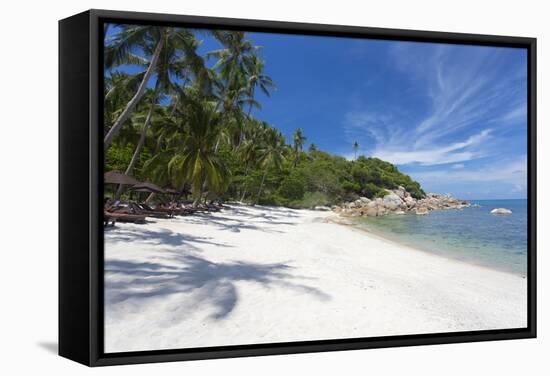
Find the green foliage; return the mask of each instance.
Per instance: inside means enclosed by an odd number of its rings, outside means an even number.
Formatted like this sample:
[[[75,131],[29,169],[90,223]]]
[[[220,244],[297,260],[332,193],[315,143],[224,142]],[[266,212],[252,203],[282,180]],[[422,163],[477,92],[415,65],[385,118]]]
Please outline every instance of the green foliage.
[[[254,46],[245,33],[240,31],[209,31],[222,48],[200,56],[198,47],[200,43],[194,31],[182,28],[131,25],[122,27],[106,44],[105,62],[106,76],[104,106],[104,133],[109,132],[133,96],[144,77],[155,49],[163,41],[162,53],[154,69],[156,80],[155,89],[147,89],[106,150],[105,170],[127,170],[134,152],[138,157],[131,174],[141,180],[179,189],[189,187],[197,202],[208,197],[221,197],[227,200],[242,200],[252,204],[279,205],[301,208],[335,204],[362,196],[371,198],[382,197],[387,189],[394,189],[401,185],[417,199],[425,195],[419,184],[398,170],[394,165],[376,158],[358,157],[359,143],[353,143],[354,162],[322,151],[312,143],[305,152],[304,147],[307,137],[299,127],[290,135],[290,143],[286,145],[284,136],[274,127],[252,116],[252,108],[262,108],[257,99],[256,91],[262,92],[265,99],[275,87],[274,81],[263,73],[265,63],[258,55],[259,46]],[[122,65],[133,66],[136,74],[120,73],[117,69]],[[207,63],[210,58],[216,59],[213,64]],[[140,138],[146,141],[138,148]],[[145,126],[149,117],[151,127]]]
[[[124,171],[126,168],[132,157],[134,145],[128,144],[120,145],[116,145],[112,145],[107,151],[105,158],[105,171],[117,170]]]
[[[295,203],[297,208],[308,208],[312,209],[316,206],[321,206],[330,205],[331,201],[327,195],[321,192],[306,192],[303,197],[300,201]]]
[[[304,195],[306,187],[305,180],[301,175],[297,174],[293,174],[283,179],[276,193],[281,197],[291,201],[303,199],[302,198]]]

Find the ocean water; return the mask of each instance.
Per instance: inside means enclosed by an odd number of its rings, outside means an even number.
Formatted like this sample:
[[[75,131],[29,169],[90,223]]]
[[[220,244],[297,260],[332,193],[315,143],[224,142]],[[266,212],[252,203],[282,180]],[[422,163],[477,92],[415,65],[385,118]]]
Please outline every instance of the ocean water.
[[[415,214],[397,215],[383,217],[367,218],[363,217],[356,220],[358,225],[385,237],[413,247],[444,256],[504,271],[525,275],[527,271],[527,200],[472,200],[471,203],[480,206],[456,210],[431,211],[428,215],[420,216]],[[514,214],[508,215],[498,215],[490,214],[491,209],[501,207],[511,209]]]

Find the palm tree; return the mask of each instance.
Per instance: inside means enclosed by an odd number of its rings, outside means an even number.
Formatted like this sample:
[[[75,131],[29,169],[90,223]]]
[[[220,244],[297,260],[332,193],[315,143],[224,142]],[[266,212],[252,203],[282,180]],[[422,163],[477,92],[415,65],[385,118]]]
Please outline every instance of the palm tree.
[[[140,72],[142,80],[135,94],[107,133],[104,140],[104,148],[106,149],[145,93],[147,84],[154,74],[156,78],[155,95],[151,107],[155,105],[160,92],[168,93],[173,84],[172,79],[175,77],[185,82],[185,78],[191,73],[195,76],[195,80],[204,91],[209,91],[211,85],[209,73],[205,66],[204,59],[196,53],[199,44],[191,30],[178,28],[168,28],[145,26],[136,26],[122,25],[122,31],[115,36],[111,44],[105,49],[105,64],[109,69],[121,65],[136,65],[140,67],[147,67],[145,72]],[[145,57],[139,56],[132,51],[141,50]]]
[[[173,156],[168,163],[168,171],[177,185],[182,187],[185,182],[190,182],[195,198],[194,206],[198,204],[202,198],[205,188],[212,192],[221,192],[226,188],[227,180],[227,169],[222,158],[214,151],[216,142],[223,129],[220,123],[222,115],[215,110],[211,104],[203,100],[189,101],[185,107],[188,116],[187,122],[186,133],[180,135],[180,140],[176,140],[178,145],[173,151]]]
[[[238,86],[236,91],[235,89],[239,81],[239,74],[246,72],[246,66],[250,64],[248,61],[259,47],[252,44],[251,41],[246,39],[246,34],[241,31],[228,31],[212,30],[212,35],[222,44],[223,48],[218,50],[212,51],[207,54],[207,57],[215,57],[217,61],[212,69],[219,72],[219,74],[224,83],[219,85],[220,93],[219,99],[216,108],[217,112],[223,105],[224,111],[229,111],[233,106],[236,99],[235,93],[239,93]],[[229,95],[232,90],[234,95]]]
[[[254,119],[249,119],[245,122],[246,126],[243,129],[245,136],[244,141],[239,146],[239,152],[241,161],[245,164],[243,188],[240,201],[243,202],[247,193],[247,185],[246,181],[248,177],[249,171],[254,161],[258,159],[259,154],[261,150],[260,141],[269,127],[265,122],[260,123]]]
[[[301,128],[297,128],[294,133],[293,136],[293,147],[294,155],[293,168],[295,168],[298,160],[299,154],[302,151],[306,138],[302,133],[302,129]]]
[[[207,70],[204,64],[204,60],[196,52],[199,44],[193,34],[185,29],[181,29],[167,28],[165,33],[156,36],[165,39],[161,53],[155,68],[155,74],[156,80],[155,85],[147,114],[144,121],[139,140],[135,148],[134,152],[125,172],[127,175],[131,174],[140,155],[144,145],[153,114],[162,93],[171,94],[174,90],[175,83],[173,81],[174,77],[181,80],[185,83],[188,75],[193,74],[204,89],[208,90],[209,86],[209,80]],[[130,64],[134,61],[128,57],[125,59],[119,59],[118,63],[125,63]],[[145,55],[150,55],[149,45],[144,44],[142,48],[144,49]],[[117,199],[122,194],[122,186],[119,186],[116,195]],[[150,62],[146,65],[150,66]]]
[[[251,99],[254,99],[255,90],[258,86],[262,92],[268,97],[270,96],[270,89],[276,89],[275,85],[270,77],[264,74],[263,73],[265,63],[256,55],[251,55],[249,59],[245,60],[246,72],[248,76],[248,83],[247,87],[248,95]],[[251,111],[253,107],[253,103],[251,101],[248,111],[247,116],[249,119]]]
[[[119,116],[123,110],[126,104],[131,98],[137,89],[142,79],[142,75],[137,74],[133,75],[117,72],[112,72],[105,77],[105,84],[103,101],[104,119],[104,134],[108,131]],[[134,130],[132,127],[128,127],[129,132],[120,138],[124,141],[128,141],[130,133],[134,137]],[[131,122],[130,118],[127,122]]]
[[[356,161],[357,157],[357,153],[359,146],[358,142],[356,140],[353,145],[354,152],[355,156],[354,158]]]
[[[155,69],[165,42],[165,38],[161,37],[165,32],[165,28],[145,25],[120,25],[121,30],[112,40],[110,45],[105,48],[105,64],[108,68],[131,61],[137,64],[144,64],[145,60],[132,52],[137,48],[142,48],[148,43],[154,42],[153,51],[147,65],[145,73],[135,93],[127,104],[122,112],[113,124],[107,133],[104,138],[104,150],[107,150],[113,139],[132,112],[144,94],[147,85]],[[157,38],[153,38],[156,34]]]
[[[266,129],[264,144],[260,152],[260,165],[264,171],[256,199],[254,204],[258,203],[261,196],[267,173],[270,168],[279,169],[284,159],[285,144],[283,136],[278,131],[273,128]]]

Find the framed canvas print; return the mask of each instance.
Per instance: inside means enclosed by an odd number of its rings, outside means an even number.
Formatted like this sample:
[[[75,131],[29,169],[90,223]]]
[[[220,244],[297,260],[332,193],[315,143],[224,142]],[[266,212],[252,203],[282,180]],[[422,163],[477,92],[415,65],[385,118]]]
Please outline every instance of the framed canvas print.
[[[479,35],[92,10],[62,20],[59,24],[60,145],[59,354],[89,366],[523,338],[536,336],[535,157],[536,40],[531,38]]]

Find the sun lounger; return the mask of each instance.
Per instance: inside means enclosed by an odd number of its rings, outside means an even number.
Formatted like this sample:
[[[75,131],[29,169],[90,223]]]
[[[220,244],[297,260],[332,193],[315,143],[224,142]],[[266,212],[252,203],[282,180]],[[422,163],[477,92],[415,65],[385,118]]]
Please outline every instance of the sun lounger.
[[[170,217],[172,217],[174,214],[174,210],[170,208],[166,208],[162,207],[151,208],[148,204],[144,203],[140,203],[142,204],[137,204],[141,207],[147,212],[165,213],[166,214]]]
[[[111,221],[113,226],[117,221],[120,222],[143,223],[145,223],[146,216],[144,215],[126,213],[118,212],[113,212],[104,210],[104,226],[108,226]]]
[[[166,218],[171,217],[169,213],[163,211],[159,211],[150,209],[150,210],[144,207],[143,204],[131,203],[130,202],[130,206],[134,212],[134,213],[148,216],[158,218]]]

